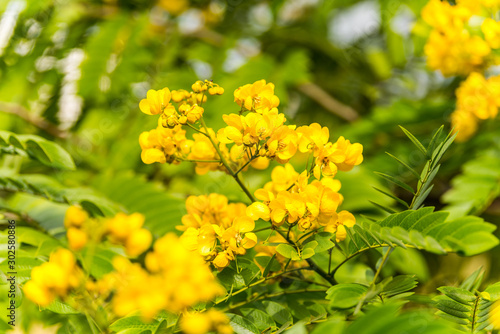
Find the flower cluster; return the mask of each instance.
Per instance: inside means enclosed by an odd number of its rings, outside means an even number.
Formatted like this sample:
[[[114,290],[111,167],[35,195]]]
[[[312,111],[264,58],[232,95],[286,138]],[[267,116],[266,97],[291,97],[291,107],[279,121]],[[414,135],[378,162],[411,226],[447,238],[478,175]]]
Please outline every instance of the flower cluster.
[[[316,230],[322,227],[325,232],[336,233],[337,242],[346,239],[346,231],[345,226],[352,227],[355,223],[355,217],[347,211],[336,212],[344,198],[338,192],[340,188],[340,181],[327,177],[309,182],[309,177],[306,171],[299,175],[290,164],[285,167],[278,166],[273,171],[273,181],[255,192],[255,196],[263,202],[255,202],[248,207],[247,214],[254,219],[261,219],[271,222],[274,226],[279,227],[286,223],[290,226],[296,226],[301,231]],[[296,176],[296,180],[286,189],[277,191],[277,189],[283,189],[283,185],[290,183],[291,177]],[[282,180],[288,180],[284,184]],[[284,177],[279,177],[284,173]]]
[[[76,263],[76,259],[70,251],[66,249],[59,249],[50,255],[50,260],[41,265],[33,268],[31,272],[31,280],[25,283],[23,289],[25,296],[37,304],[44,306],[48,305],[58,297],[65,297],[73,289],[77,288],[81,284],[83,277],[83,273]]]
[[[491,308],[489,320],[491,324],[492,324],[494,329],[500,329],[500,300],[493,304],[493,306]]]
[[[113,293],[112,305],[114,313],[119,316],[124,316],[132,312],[139,311],[143,318],[151,319],[162,310],[174,313],[181,313],[187,308],[212,299],[216,296],[224,293],[224,289],[220,286],[202,257],[187,250],[175,234],[169,233],[155,242],[153,250],[145,256],[145,269],[139,263],[132,263],[124,257],[117,257],[113,259],[114,271],[106,275],[101,279],[86,286],[92,293],[109,295]]]
[[[458,132],[457,138],[462,141],[467,139],[475,133],[480,120],[495,118],[498,114],[498,109],[500,106],[500,75],[486,79],[481,73],[473,72],[469,76],[460,86],[456,91],[457,99],[456,109],[452,115],[452,124]]]
[[[494,117],[498,114],[500,85],[500,77],[485,78],[484,73],[489,66],[497,64],[499,60],[497,55],[500,48],[500,23],[493,18],[488,16],[500,7],[500,3],[495,0],[482,0],[478,1],[462,0],[453,5],[445,1],[432,0],[423,8],[422,17],[433,29],[425,47],[429,67],[441,71],[445,76],[460,75],[468,75],[467,79],[459,87],[456,92],[457,100],[456,110],[451,117],[452,125],[458,133],[457,140],[464,141],[471,137],[477,130],[479,121]],[[477,29],[472,25],[480,19],[482,19],[481,27]],[[469,20],[474,16],[475,20]]]
[[[88,224],[85,224],[89,219],[87,212],[80,207],[76,206],[70,206],[66,212],[64,222],[65,227],[67,230],[67,236],[69,245],[71,249],[76,250],[80,250],[87,244],[88,240],[89,231],[87,229]]]
[[[144,216],[142,214],[136,213],[129,215],[122,213],[118,213],[112,218],[108,220],[106,225],[108,238],[111,242],[122,245],[124,246],[126,251],[129,256],[135,257],[141,254],[149,248],[152,242],[152,235],[149,230],[142,228],[145,220]]]
[[[220,311],[213,309],[208,310],[208,311],[200,313],[189,313],[184,315],[180,323],[180,326],[183,332],[187,334],[203,334],[211,332],[215,332],[221,334],[229,334],[233,333],[232,328],[229,323],[229,320],[225,314]]]
[[[147,164],[151,164],[155,162],[164,163],[179,163],[188,154],[193,143],[193,140],[187,140],[185,134],[186,132],[179,125],[172,128],[167,128],[159,124],[157,128],[140,134],[139,141],[142,150],[141,155],[142,161]]]
[[[139,255],[150,247],[152,240],[152,236],[149,230],[142,228],[144,221],[144,216],[138,213],[127,215],[123,213],[119,213],[114,217],[109,219],[101,220],[89,218],[88,214],[81,208],[77,206],[70,206],[66,212],[64,224],[67,230],[67,237],[70,248],[74,250],[80,250],[90,241],[96,243],[101,241],[103,237],[107,237],[112,243],[123,245],[128,255],[134,257]]]
[[[163,158],[164,149],[153,147],[159,151],[149,154],[160,158],[149,160],[160,162],[189,161],[196,164],[196,173],[201,174],[216,170],[225,171],[242,185],[239,174],[249,167],[265,169],[271,161],[287,165],[275,167],[272,174],[272,182],[255,192],[256,200],[249,190],[244,190],[253,203],[248,208],[243,204],[229,204],[225,196],[214,194],[207,196],[189,197],[186,202],[187,212],[178,228],[184,232],[181,239],[187,248],[198,253],[219,270],[227,267],[236,256],[244,254],[257,243],[257,236],[253,232],[256,220],[261,219],[271,222],[273,230],[284,226],[298,229],[299,233],[320,229],[335,234],[338,241],[345,240],[347,232],[345,228],[355,224],[354,216],[350,212],[337,210],[343,199],[339,192],[340,182],[334,178],[338,171],[348,171],[363,161],[363,146],[358,143],[353,143],[341,136],[331,142],[329,130],[316,123],[299,127],[288,124],[285,115],[277,110],[280,100],[274,93],[274,85],[262,80],[235,89],[234,100],[240,107],[240,113],[222,115],[226,126],[216,131],[205,125],[202,105],[208,95],[220,95],[225,91],[212,81],[198,81],[193,84],[190,92],[180,90],[171,92],[166,88],[159,92],[149,91],[147,98],[141,101],[140,108],[146,114],[161,114],[158,131],[163,128],[187,127],[194,131],[193,138],[180,154],[173,153],[174,159]],[[288,163],[293,157],[302,154],[312,160],[310,169],[298,174]],[[180,149],[179,139],[170,139],[159,145],[164,148],[169,142],[173,148]],[[177,108],[171,103],[180,103]]]
[[[247,249],[252,248],[257,242],[257,236],[252,232],[255,226],[254,220],[249,217],[245,214],[247,207],[244,203],[228,203],[228,199],[225,196],[217,194],[211,194],[208,196],[190,196],[186,202],[187,213],[182,219],[183,225],[177,227],[184,232],[181,239],[189,250],[197,252],[218,269],[222,269],[228,266],[231,260],[234,260],[236,255],[241,255],[245,254]]]
[[[433,29],[425,47],[425,53],[428,58],[428,64],[430,68],[441,71],[445,76],[460,75],[465,75],[486,67],[496,61],[492,51],[500,46],[498,40],[500,36],[497,31],[500,24],[492,20],[484,20],[482,28],[484,37],[473,33],[467,23],[473,15],[480,15],[483,8],[488,8],[492,6],[490,1],[478,1],[474,4],[470,1],[458,1],[457,5],[452,5],[445,1],[432,0],[423,8],[422,17]]]

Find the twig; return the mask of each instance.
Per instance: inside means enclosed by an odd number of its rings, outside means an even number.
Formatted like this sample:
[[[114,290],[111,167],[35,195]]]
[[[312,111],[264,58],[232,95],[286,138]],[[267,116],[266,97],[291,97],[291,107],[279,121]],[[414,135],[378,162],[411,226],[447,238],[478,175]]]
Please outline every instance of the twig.
[[[320,87],[313,83],[309,82],[309,83],[302,84],[296,87],[298,90],[310,98],[314,100],[319,104],[332,113],[350,122],[356,120],[359,116],[357,112],[351,107],[342,103],[334,98],[324,90]]]
[[[41,117],[35,114],[30,112],[22,106],[17,104],[4,102],[0,102],[0,111],[18,116],[27,122],[57,138],[67,139],[68,133],[60,129],[54,124],[47,121]]]

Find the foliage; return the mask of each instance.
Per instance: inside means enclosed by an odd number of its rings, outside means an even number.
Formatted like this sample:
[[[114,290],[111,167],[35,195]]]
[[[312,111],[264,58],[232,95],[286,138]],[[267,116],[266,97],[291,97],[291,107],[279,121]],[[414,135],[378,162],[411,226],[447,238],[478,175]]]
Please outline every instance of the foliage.
[[[0,2],[0,266],[0,308],[7,310],[13,288],[17,332],[87,333],[498,333],[500,324],[499,250],[500,142],[498,55],[500,44],[497,1],[293,1],[199,1],[195,0],[121,1],[53,1],[11,0]],[[10,284],[9,234],[11,221],[16,221],[15,285]],[[5,312],[0,319],[0,332],[14,333]]]

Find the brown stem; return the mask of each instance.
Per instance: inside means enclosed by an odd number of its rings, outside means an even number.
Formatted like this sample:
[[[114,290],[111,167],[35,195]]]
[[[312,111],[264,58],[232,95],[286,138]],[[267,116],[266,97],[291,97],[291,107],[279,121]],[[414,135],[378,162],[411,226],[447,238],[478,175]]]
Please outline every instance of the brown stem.
[[[297,89],[305,95],[314,100],[323,107],[330,112],[350,122],[356,120],[359,116],[357,112],[351,107],[342,103],[334,98],[319,86],[310,82],[297,86]]]
[[[68,133],[60,129],[54,124],[47,121],[41,117],[29,111],[22,106],[17,104],[4,102],[0,102],[0,111],[18,116],[27,122],[57,138],[66,138],[68,135]]]

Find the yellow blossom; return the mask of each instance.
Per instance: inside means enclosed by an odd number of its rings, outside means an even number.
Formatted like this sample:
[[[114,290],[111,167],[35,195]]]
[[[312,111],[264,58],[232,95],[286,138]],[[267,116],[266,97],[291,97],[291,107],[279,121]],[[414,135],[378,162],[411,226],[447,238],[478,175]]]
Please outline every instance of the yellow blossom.
[[[463,32],[452,34],[447,34],[434,30],[430,35],[424,50],[427,57],[428,66],[432,69],[439,70],[446,76],[464,74],[468,74],[483,67],[488,61],[488,57],[491,52],[489,45],[480,36],[471,36],[469,32],[465,30]]]
[[[115,271],[109,274],[117,278],[116,285],[112,288],[116,291],[113,300],[113,311],[119,316],[124,316],[132,312],[138,311],[146,319],[151,319],[162,310],[174,313],[178,313],[187,308],[202,302],[206,302],[223,293],[223,289],[217,282],[211,271],[201,256],[186,249],[175,234],[169,233],[155,242],[153,251],[149,252],[146,257],[146,270],[138,264],[134,264],[125,258],[118,257],[113,260]]]
[[[466,21],[474,14],[467,6],[455,5],[450,5],[447,1],[434,0],[430,0],[423,9],[421,15],[425,22],[440,31],[445,31],[462,30]]]
[[[336,238],[337,242],[343,241],[347,237],[346,226],[351,227],[355,225],[355,217],[349,212],[344,210],[338,213],[339,214],[331,217],[331,218],[325,227],[324,231],[329,232],[336,233]]]
[[[486,80],[482,74],[475,72],[470,74],[468,78],[464,81],[456,91],[457,99],[457,109],[467,112],[474,115],[480,119],[494,118],[498,113],[498,96],[496,96],[498,86],[490,85],[490,82],[496,83],[494,81]]]
[[[147,93],[147,98],[140,101],[139,107],[142,112],[148,115],[155,115],[159,114],[163,112],[165,108],[172,107],[170,103],[171,97],[171,93],[168,88],[164,88],[164,89],[156,91],[157,90],[149,90]]]
[[[489,321],[493,326],[494,329],[500,329],[500,300],[499,300],[492,305],[490,313]]]
[[[481,26],[481,29],[484,35],[485,39],[491,48],[495,49],[500,48],[500,22],[498,22],[490,18],[486,18],[483,22]]]
[[[65,297],[71,290],[76,288],[81,284],[83,276],[82,271],[77,267],[76,260],[72,253],[68,250],[61,248],[51,254],[49,260],[41,265],[33,268],[31,272],[31,280],[25,283],[23,289],[25,296],[34,302],[42,306],[47,306],[57,297]]]
[[[274,93],[274,84],[268,83],[264,80],[259,80],[252,84],[245,85],[235,90],[234,95],[234,101],[240,106],[246,110],[254,111],[260,113],[264,113],[279,105],[279,98]]]
[[[185,314],[182,318],[180,323],[180,327],[185,334],[205,334],[209,332],[214,332],[218,334],[232,334],[233,331],[229,323],[229,320],[225,314],[220,311],[213,309],[207,311],[202,313],[195,313],[193,312]]]
[[[64,220],[64,224],[66,228],[73,227],[81,227],[83,224],[89,217],[86,211],[81,208],[82,207],[76,206],[70,206],[66,212]]]
[[[143,215],[138,213],[134,213],[130,215],[127,215],[123,213],[119,213],[107,221],[107,230],[109,234],[109,238],[112,242],[124,245],[128,255],[135,257],[147,250],[151,244],[152,240],[151,232],[142,228],[145,219]]]
[[[74,250],[79,250],[83,248],[87,243],[88,242],[88,238],[87,233],[82,230],[77,228],[72,227],[67,230],[67,236],[70,248]]]
[[[251,232],[255,227],[254,220],[247,216],[243,216],[235,218],[232,224],[229,228],[225,230],[222,236],[225,242],[228,242],[230,249],[237,254],[242,255],[246,253],[246,249],[252,248],[257,242],[257,236]]]
[[[457,133],[456,141],[463,142],[467,140],[477,131],[478,123],[478,119],[472,114],[468,112],[458,109],[453,112],[451,116],[451,120],[452,126]]]

